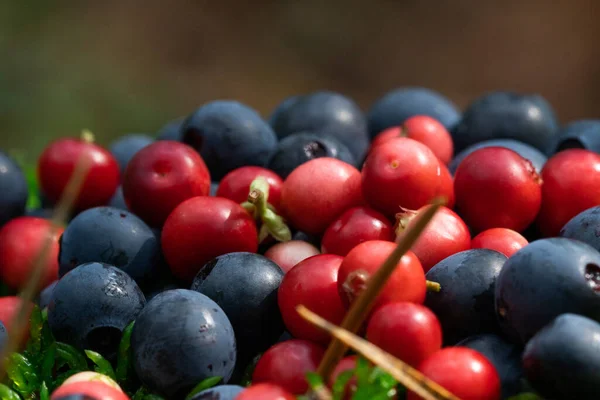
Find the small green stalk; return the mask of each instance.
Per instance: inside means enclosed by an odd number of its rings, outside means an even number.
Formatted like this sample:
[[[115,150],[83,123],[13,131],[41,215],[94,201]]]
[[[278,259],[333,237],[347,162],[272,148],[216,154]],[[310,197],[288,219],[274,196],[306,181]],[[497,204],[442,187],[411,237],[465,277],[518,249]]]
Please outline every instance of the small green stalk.
[[[282,217],[276,214],[272,205],[268,203],[269,191],[269,184],[265,178],[259,176],[250,184],[250,192],[247,201],[241,204],[255,219],[261,222],[259,234],[259,242],[261,242],[270,235],[278,241],[283,242],[291,240],[291,232],[289,228],[285,223]]]

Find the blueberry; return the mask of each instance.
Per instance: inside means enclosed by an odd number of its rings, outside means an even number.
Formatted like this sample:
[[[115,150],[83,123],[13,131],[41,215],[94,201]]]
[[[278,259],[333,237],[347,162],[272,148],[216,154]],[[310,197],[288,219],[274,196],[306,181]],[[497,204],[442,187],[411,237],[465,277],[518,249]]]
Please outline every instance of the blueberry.
[[[117,161],[119,165],[121,174],[123,174],[129,162],[138,151],[153,143],[154,139],[148,135],[144,134],[131,134],[121,137],[110,145],[110,151]]]
[[[195,385],[207,378],[215,376],[222,377],[224,382],[228,382],[236,363],[236,343],[232,326],[222,309],[208,297],[198,292],[184,289],[177,289],[161,293],[148,303],[137,319],[132,333],[131,344],[134,366],[138,376],[145,385],[171,398],[184,398]]]
[[[134,280],[122,270],[107,264],[94,262],[81,265],[63,276],[55,286],[48,308],[48,324],[56,340],[71,344],[79,349],[90,349],[96,351],[109,358],[114,357],[120,341],[123,329],[136,318],[146,303],[144,296]]]
[[[501,253],[487,249],[473,249],[457,253],[442,260],[426,273],[427,280],[438,282],[441,286],[441,292],[428,292],[425,303],[439,318],[444,336],[445,345],[451,345],[471,335],[485,333],[494,333],[499,331],[497,322],[494,313],[494,291],[496,280],[507,258]]]
[[[321,238],[318,236],[311,235],[301,231],[298,231],[293,234],[292,240],[297,240],[304,241],[313,245],[319,249],[321,248]]]
[[[313,159],[321,157],[330,157],[339,159],[352,165],[357,165],[356,159],[346,146],[333,137],[302,132],[293,134],[284,138],[279,142],[276,150],[268,162],[267,167],[277,173],[281,178],[285,179],[295,168],[304,163]]]
[[[460,117],[460,113],[455,105],[448,99],[443,96],[439,93],[426,88],[414,87],[407,87],[393,90],[387,93],[373,104],[368,114],[368,127],[371,138],[373,138],[387,128],[400,125],[407,119],[416,115],[426,115],[436,119],[441,123],[449,130],[458,123]]]
[[[123,192],[122,186],[120,184],[108,204],[109,207],[112,207],[120,210],[124,210],[128,211],[128,208],[126,204]]]
[[[216,196],[216,194],[219,184],[219,182],[211,182],[210,191],[210,196]]]
[[[4,324],[0,320],[0,350],[1,352],[8,340],[8,334]]]
[[[596,320],[600,320],[600,253],[586,243],[566,238],[548,238],[532,242],[510,257],[504,266],[497,280],[495,295],[496,311],[503,330],[510,339],[524,344],[542,328],[558,315],[565,313],[575,313],[584,315]]]
[[[600,120],[580,120],[569,123],[561,129],[555,149],[555,152],[559,152],[567,149],[574,148],[586,149],[600,154]]]
[[[561,230],[559,235],[566,238],[575,239],[586,243],[593,247],[598,251],[600,251],[600,206],[596,206],[583,211],[567,222]]]
[[[462,119],[452,132],[456,153],[474,144],[491,139],[514,139],[530,145],[547,154],[552,154],[559,132],[557,120],[549,104],[540,95],[528,95],[497,91],[481,96],[471,103],[463,114]]]
[[[324,135],[335,138],[349,149],[357,160],[362,159],[369,146],[369,140],[365,116],[357,104],[349,98],[338,93],[327,91],[319,91],[286,99],[283,103],[278,106],[270,118],[271,125],[280,139],[299,132],[309,132],[319,135]]]
[[[220,100],[208,103],[200,107],[186,119],[181,128],[183,136],[183,142],[193,147],[199,152],[206,163],[213,180],[218,181],[229,172],[237,168],[249,165],[264,166],[277,144],[277,138],[271,128],[260,116],[257,112],[247,106],[235,101]]]
[[[123,270],[143,286],[148,280],[153,279],[157,269],[160,265],[160,242],[152,230],[140,219],[130,212],[110,207],[98,207],[86,210],[79,214],[69,223],[60,240],[59,265],[59,277],[65,275],[68,271],[85,262],[101,262],[113,265]]]
[[[457,346],[462,346],[470,348],[477,351],[486,357],[495,367],[500,377],[502,385],[502,399],[507,398],[518,394],[526,390],[523,381],[523,369],[521,363],[521,349],[515,345],[506,341],[500,336],[493,334],[481,334],[479,335],[471,336],[458,343]]]
[[[28,216],[47,219],[49,220],[53,218],[54,210],[49,208],[36,208],[34,209],[30,209],[26,210],[25,215]]]
[[[29,192],[27,182],[25,176],[17,163],[4,153],[0,151],[0,193],[3,193],[0,197],[0,226],[4,225],[5,223],[14,218],[24,215]]]
[[[221,385],[211,388],[207,389],[198,393],[188,400],[234,400],[244,389],[244,387],[236,385]]]
[[[58,282],[58,280],[52,283],[43,289],[40,293],[38,303],[38,304],[41,310],[48,306],[51,301],[54,289],[56,286]]]
[[[250,357],[265,350],[275,343],[284,330],[284,328],[277,301],[277,292],[284,274],[277,264],[265,257],[257,254],[242,252],[235,252],[216,257],[201,268],[193,281],[192,289],[204,294],[216,302],[223,310],[231,322],[236,335],[236,342],[240,356]]]
[[[542,395],[554,399],[566,399],[589,400],[598,399],[600,392],[600,324],[586,317],[569,313],[565,313],[556,318],[542,329],[527,343],[523,356],[523,363],[526,376],[531,385]]]
[[[534,147],[525,143],[512,139],[493,139],[474,144],[468,147],[456,155],[455,156],[449,165],[449,170],[453,175],[460,163],[464,158],[476,150],[483,148],[495,146],[504,147],[512,150],[516,152],[524,158],[530,161],[533,165],[538,173],[540,173],[547,160],[547,156]]]
[[[171,121],[166,124],[159,130],[157,135],[156,140],[163,140],[182,141],[183,136],[182,134],[181,127],[184,121],[185,121],[185,117],[181,117]]]

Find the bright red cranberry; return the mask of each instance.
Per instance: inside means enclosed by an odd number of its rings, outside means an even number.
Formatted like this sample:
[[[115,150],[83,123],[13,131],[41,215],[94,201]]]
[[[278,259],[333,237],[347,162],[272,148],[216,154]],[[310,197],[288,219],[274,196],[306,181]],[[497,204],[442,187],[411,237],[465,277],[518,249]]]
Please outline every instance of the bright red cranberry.
[[[466,157],[459,165],[456,171],[454,180],[457,211],[474,231],[479,232],[487,229],[499,227],[508,228],[519,232],[524,230],[536,217],[540,208],[542,197],[542,181],[532,164],[517,153],[509,149],[501,147],[487,147],[475,151]]]
[[[375,273],[396,247],[396,243],[385,241],[376,240],[361,243],[349,252],[344,259],[338,273],[338,289],[341,299],[347,307],[364,289],[371,275]],[[413,252],[409,251],[403,256],[377,298],[374,309],[391,302],[406,301],[418,303],[423,303],[426,293],[426,281],[424,271],[417,257]]]
[[[349,208],[363,204],[361,189],[361,173],[353,166],[335,158],[323,157],[311,160],[297,167],[286,179],[283,184],[281,204],[284,215],[294,227],[309,234],[319,235],[340,215]]]
[[[315,372],[325,352],[322,347],[310,341],[297,339],[292,339],[275,345],[265,352],[259,360],[254,371],[252,380],[254,384],[263,382],[267,382],[279,385],[286,390],[295,395],[300,395],[305,393],[309,386],[306,380],[306,372]]]
[[[0,229],[0,279],[10,287],[14,289],[23,289],[31,276],[33,266],[50,235],[50,250],[43,264],[43,274],[38,288],[42,289],[58,279],[58,267],[59,239],[64,229],[60,228],[53,232],[51,221],[42,218],[32,217],[20,217],[10,221]]]
[[[153,227],[160,227],[175,208],[185,200],[198,196],[208,196],[210,188],[210,179],[209,172],[202,158],[194,149],[182,143],[173,141],[157,141],[139,151],[130,161],[126,169],[123,184],[123,193],[127,204],[130,210]]]
[[[468,228],[462,219],[454,212],[446,207],[441,207],[435,215],[411,249],[419,259],[425,272],[429,271],[432,267],[445,258],[462,251],[470,249],[471,245],[471,236]],[[416,211],[410,210],[404,210],[397,214],[397,219],[396,230],[398,237],[402,237],[404,233],[411,225],[419,213],[425,210],[429,205]]]
[[[0,298],[0,320],[4,325],[8,333],[10,334],[12,326],[12,323],[16,313],[18,312],[22,302],[22,298],[15,296],[5,296]],[[29,321],[24,331],[23,344],[25,344],[29,338]],[[33,308],[33,302],[29,306]]]
[[[336,219],[327,229],[324,234],[321,244],[321,248],[322,252],[344,256],[353,248],[360,243],[370,240],[379,240],[394,241],[394,234],[393,227],[389,220],[382,214],[367,207],[362,206],[349,209]]]
[[[285,275],[278,291],[278,303],[286,328],[295,338],[309,340],[325,344],[329,343],[331,335],[303,319],[297,312],[296,307],[301,304],[334,324],[339,325],[343,320],[346,310],[338,294],[337,283],[338,271],[344,257],[330,254],[322,254],[311,257],[300,262]]]
[[[331,374],[328,385],[331,389],[333,387],[339,375],[347,371],[355,371],[357,363],[357,358],[356,354],[351,356],[348,356],[339,361],[335,368]],[[346,400],[350,400],[352,395],[356,391],[357,385],[357,381],[356,377],[352,377],[347,383],[345,392],[343,398]]]
[[[542,189],[542,204],[536,223],[542,234],[546,236],[557,236],[564,225],[574,216],[587,209],[600,204],[600,155],[588,150],[578,149],[570,149],[558,153],[549,159],[542,169],[542,178],[544,182]]]
[[[280,386],[269,383],[260,383],[258,384],[253,384],[240,393],[234,400],[296,400],[295,396]]]
[[[440,181],[440,185],[438,189],[437,196],[446,197],[446,206],[451,209],[453,209],[455,204],[454,179],[447,166],[440,163],[441,177]]]
[[[190,283],[198,271],[205,263],[220,255],[232,252],[256,252],[258,247],[258,237],[255,223],[250,215],[243,207],[229,199],[218,197],[199,196],[186,200],[175,208],[164,224],[161,236],[162,249],[167,262],[173,274],[180,279]]]
[[[278,243],[269,248],[265,253],[264,256],[270,259],[280,266],[281,269],[286,273],[292,269],[295,265],[304,260],[315,255],[320,254],[320,252],[316,247],[309,243],[301,240],[290,240],[292,241]]]
[[[405,121],[402,126],[389,128],[380,133],[373,141],[371,147],[375,146],[397,137],[407,137],[415,140],[429,147],[442,163],[447,164],[451,161],[453,154],[453,143],[451,135],[443,125],[435,119],[424,115],[418,115],[409,118]]]
[[[441,348],[442,344],[442,332],[440,322],[432,311],[423,305],[406,302],[396,302],[387,304],[376,310],[369,320],[367,328],[367,339],[371,342],[389,353],[414,367],[418,367],[419,363]]]
[[[364,197],[371,207],[391,217],[395,215],[401,207],[412,209],[417,209],[426,204],[439,194],[441,183],[441,173],[440,162],[432,151],[425,145],[415,140],[407,138],[394,138],[373,148],[368,156],[362,169],[362,188]]]
[[[484,248],[497,251],[509,257],[528,244],[528,240],[519,233],[510,229],[502,228],[494,228],[483,231],[474,237],[471,242],[471,248]]]
[[[447,347],[431,355],[420,364],[419,371],[449,391],[462,400],[499,400],[501,393],[501,385],[499,376],[495,368],[487,358],[477,351],[464,347]],[[417,400],[422,398],[413,392],[409,392],[406,400]]]
[[[129,397],[122,391],[101,381],[82,381],[80,382],[72,383],[59,386],[53,393],[50,400],[58,400],[72,396],[74,399],[76,395],[79,395],[95,399],[104,400],[129,400]]]
[[[242,203],[247,200],[251,184],[256,178],[261,177],[265,178],[269,185],[269,190],[268,201],[275,209],[279,209],[283,183],[282,179],[274,172],[268,169],[256,166],[245,166],[236,169],[230,172],[222,178],[217,189],[216,196],[224,197],[232,200],[238,203]]]
[[[110,152],[96,144],[82,139],[65,138],[55,141],[46,147],[40,157],[38,164],[38,177],[41,190],[50,203],[54,204],[59,201],[81,157],[90,160],[90,165],[81,188],[74,204],[74,210],[79,211],[98,206],[106,205],[110,200],[118,187],[120,180],[119,164]]]

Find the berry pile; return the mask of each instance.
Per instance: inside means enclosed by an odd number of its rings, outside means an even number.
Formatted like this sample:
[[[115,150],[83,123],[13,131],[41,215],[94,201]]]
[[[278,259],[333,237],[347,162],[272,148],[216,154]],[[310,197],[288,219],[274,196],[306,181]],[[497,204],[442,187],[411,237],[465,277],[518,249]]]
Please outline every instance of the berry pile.
[[[463,400],[536,399],[600,399],[600,120],[581,120],[560,126],[549,104],[539,96],[494,91],[477,99],[461,113],[448,99],[426,88],[402,88],[387,93],[365,114],[350,98],[328,91],[288,97],[265,119],[249,107],[236,101],[213,101],[162,127],[157,135],[126,135],[104,149],[88,131],[79,138],[63,138],[48,144],[37,162],[37,179],[26,179],[23,166],[7,153],[0,152],[0,278],[4,286],[0,304],[0,344],[6,358],[0,382],[0,399],[89,400],[163,399],[280,400],[300,398],[369,399],[422,399],[421,395],[392,378],[390,371],[348,351],[329,376],[316,375],[333,339],[330,335],[297,312],[301,305],[339,327],[399,242],[406,239],[436,198],[446,200],[380,289],[356,333]],[[69,216],[59,227],[49,218],[63,210],[70,200]],[[20,317],[29,322],[22,338],[11,336]],[[84,164],[88,166],[80,183],[74,179]]]

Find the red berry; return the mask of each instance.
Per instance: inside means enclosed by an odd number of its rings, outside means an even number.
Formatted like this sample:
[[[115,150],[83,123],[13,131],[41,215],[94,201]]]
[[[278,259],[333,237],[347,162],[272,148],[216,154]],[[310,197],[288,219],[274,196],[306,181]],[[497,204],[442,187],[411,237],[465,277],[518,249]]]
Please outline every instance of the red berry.
[[[442,163],[447,164],[451,161],[453,154],[453,143],[451,135],[441,123],[435,119],[424,115],[416,115],[405,120],[402,126],[389,128],[380,133],[373,141],[371,146],[372,148],[393,138],[400,137],[407,137],[417,141],[429,147]]]
[[[176,207],[166,221],[162,230],[161,241],[163,252],[167,262],[173,274],[178,278],[190,283],[198,271],[204,264],[217,256],[232,252],[256,252],[258,247],[258,238],[256,226],[250,214],[238,204],[228,199],[217,197],[198,196],[187,200]]]
[[[522,231],[534,220],[540,208],[542,195],[542,181],[532,164],[517,153],[507,148],[499,147],[487,147],[475,151],[467,156],[459,165],[456,171],[454,180],[456,201],[456,209],[470,227],[477,232],[496,227],[508,228],[517,231]]]
[[[340,215],[349,208],[362,204],[361,181],[361,176],[359,171],[351,165],[335,158],[323,157],[311,160],[298,166],[286,179],[283,184],[281,204],[284,214],[292,225],[305,233],[317,235],[322,234],[329,225]]]
[[[419,363],[441,348],[442,344],[442,332],[440,322],[432,311],[423,305],[406,302],[397,302],[387,304],[376,310],[368,321],[367,334],[368,340],[394,356],[417,368]]]
[[[328,386],[331,388],[333,387],[339,375],[347,371],[353,371],[356,369],[357,359],[358,357],[355,355],[345,357],[341,360],[338,363],[332,372],[330,377]],[[357,385],[357,381],[356,377],[352,377],[346,385],[346,389],[343,398],[347,400],[351,399],[351,395],[356,391]]]
[[[447,166],[440,163],[441,176],[440,185],[438,189],[437,196],[446,197],[446,206],[451,209],[453,209],[455,204],[454,179]]]
[[[150,225],[154,227],[160,227],[175,208],[185,200],[198,196],[208,196],[210,188],[210,179],[209,172],[202,158],[194,149],[182,143],[173,141],[157,141],[137,152],[128,164],[123,181],[123,193],[127,204],[130,210]]]
[[[569,149],[560,152],[549,159],[542,169],[542,178],[544,182],[542,189],[542,203],[537,221],[537,225],[542,234],[546,236],[557,236],[564,225],[573,217],[585,210],[600,204],[600,155],[588,150],[578,149]]]
[[[20,297],[14,296],[5,296],[0,298],[0,322],[2,322],[6,329],[10,335],[13,320],[16,314],[21,306],[22,300]],[[29,321],[24,331],[23,344],[25,344],[29,338]],[[31,310],[33,309],[33,303],[30,304]]]
[[[391,217],[402,207],[413,209],[417,209],[428,203],[437,196],[442,186],[440,162],[431,150],[426,146],[412,139],[406,138],[396,138],[385,142],[373,148],[367,158],[362,170],[362,188],[364,197],[371,207]]]
[[[120,390],[100,381],[83,381],[74,383],[62,385],[60,386],[52,393],[51,400],[58,400],[62,398],[67,398],[67,396],[84,395],[87,397],[99,400],[129,400],[128,396]]]
[[[220,182],[215,196],[225,197],[238,203],[242,203],[246,201],[249,193],[250,185],[256,178],[261,177],[265,178],[269,185],[269,189],[268,202],[277,210],[280,205],[281,191],[283,184],[282,179],[274,172],[268,169],[256,166],[245,166],[236,169],[225,175]]]
[[[337,218],[327,229],[324,234],[321,245],[321,249],[323,253],[329,253],[344,256],[353,248],[360,243],[370,240],[379,240],[394,241],[394,235],[392,225],[384,215],[367,207],[355,207],[349,209]]]
[[[396,247],[395,243],[386,241],[375,240],[361,243],[349,252],[344,259],[338,273],[338,289],[341,299],[347,307],[362,291],[370,278],[380,267]],[[423,303],[426,293],[426,281],[424,271],[417,257],[413,252],[409,251],[403,256],[385,285],[383,287],[374,305],[374,309],[390,302],[406,301],[418,303]]]
[[[43,274],[38,289],[42,289],[58,279],[58,265],[59,239],[64,229],[60,228],[53,232],[51,221],[42,218],[32,217],[20,217],[10,221],[0,229],[0,279],[10,287],[14,289],[23,289],[31,276],[32,269],[50,234],[50,249],[43,265]]]
[[[470,249],[471,241],[471,236],[468,228],[462,219],[454,212],[446,207],[441,207],[411,249],[419,259],[425,272],[428,271],[439,262],[447,257],[459,252]],[[405,210],[397,215],[397,222],[396,231],[399,237],[403,236],[406,229],[413,224],[415,217],[429,206],[425,206],[416,211],[409,210]]]
[[[265,253],[264,256],[270,259],[280,266],[281,269],[286,273],[289,271],[300,262],[315,255],[320,254],[320,252],[316,247],[309,243],[301,240],[290,240],[292,241],[278,243],[269,248]]]
[[[281,387],[270,383],[258,383],[250,386],[241,392],[234,400],[294,400],[297,398],[295,396]]]
[[[295,338],[309,340],[325,344],[329,343],[332,336],[307,321],[300,316],[295,308],[299,305],[303,305],[332,323],[339,325],[343,320],[346,310],[338,294],[337,283],[338,271],[344,257],[330,254],[323,254],[311,257],[300,262],[285,275],[278,291],[278,303],[286,328]]]
[[[418,368],[420,372],[446,389],[462,400],[499,400],[501,393],[501,384],[499,376],[495,368],[488,359],[477,351],[464,347],[449,347],[436,352],[423,361]],[[413,392],[408,392],[407,400],[422,399]]]
[[[527,245],[529,242],[522,235],[515,231],[504,228],[494,228],[483,231],[474,237],[471,242],[471,248],[484,248],[497,251],[508,257]]]
[[[55,141],[46,147],[40,157],[38,164],[38,177],[41,190],[48,200],[52,203],[58,203],[81,157],[86,157],[90,162],[83,184],[75,201],[74,208],[79,211],[98,206],[106,205],[114,194],[120,182],[119,164],[109,151],[96,144],[80,139],[67,138]]]
[[[309,386],[306,380],[306,373],[316,371],[325,351],[321,346],[309,341],[297,339],[292,339],[275,345],[265,352],[259,360],[254,371],[252,380],[254,384],[264,382],[269,382],[280,386],[294,395],[304,394],[307,390]]]

